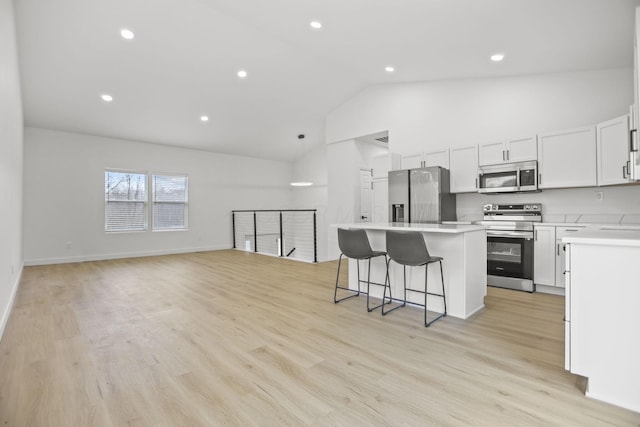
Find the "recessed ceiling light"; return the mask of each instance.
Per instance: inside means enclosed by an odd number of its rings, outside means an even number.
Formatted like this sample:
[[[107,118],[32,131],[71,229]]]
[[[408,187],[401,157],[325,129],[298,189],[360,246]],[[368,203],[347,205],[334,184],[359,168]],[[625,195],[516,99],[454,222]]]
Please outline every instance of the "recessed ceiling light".
[[[237,72],[237,76],[240,78],[246,78],[247,76],[248,75],[246,70],[240,70]]]
[[[301,181],[299,182],[291,182],[290,184],[291,186],[300,187],[305,187],[313,185],[312,182],[309,182]]]
[[[503,60],[505,56],[505,55],[501,53],[497,53],[492,55],[491,54],[490,60],[494,62],[499,62]]]
[[[109,102],[113,101],[113,97],[111,95],[107,94],[102,94],[101,97],[102,100],[106,102]]]
[[[310,25],[311,28],[316,29],[321,29],[323,25],[322,24],[321,22],[317,21],[311,21],[309,25]]]
[[[200,117],[200,120],[203,122],[207,122],[209,121],[209,117],[205,115],[204,115]]]
[[[121,36],[125,39],[130,40],[134,38],[134,34],[131,30],[127,29],[122,29],[120,32]]]
[[[389,73],[393,73],[395,70],[396,69],[392,66],[386,66],[385,69],[385,71]]]

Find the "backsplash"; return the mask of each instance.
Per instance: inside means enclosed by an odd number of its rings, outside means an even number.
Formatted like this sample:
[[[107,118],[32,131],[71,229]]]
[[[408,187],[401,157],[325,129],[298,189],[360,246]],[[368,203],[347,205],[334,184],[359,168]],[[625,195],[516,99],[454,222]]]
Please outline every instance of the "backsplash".
[[[543,190],[539,192],[508,194],[494,194],[486,195],[473,193],[457,195],[457,213],[459,221],[473,221],[482,219],[482,208],[484,204],[542,203],[543,222],[591,223],[640,224],[640,185],[624,185],[626,186],[597,187]],[[602,197],[598,198],[601,191]]]

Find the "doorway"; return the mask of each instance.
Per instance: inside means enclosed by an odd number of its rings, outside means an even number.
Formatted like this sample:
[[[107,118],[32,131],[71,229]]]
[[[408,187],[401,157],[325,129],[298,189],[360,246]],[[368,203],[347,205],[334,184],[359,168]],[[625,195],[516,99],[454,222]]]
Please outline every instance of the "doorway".
[[[372,173],[371,169],[366,169],[362,168],[358,171],[360,176],[359,183],[360,197],[359,222],[364,223],[368,223],[372,222]]]

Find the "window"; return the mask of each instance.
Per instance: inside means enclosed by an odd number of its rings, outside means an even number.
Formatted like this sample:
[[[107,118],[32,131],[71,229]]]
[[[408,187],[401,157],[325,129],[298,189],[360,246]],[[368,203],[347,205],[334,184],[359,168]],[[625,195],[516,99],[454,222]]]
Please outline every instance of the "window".
[[[152,189],[153,207],[152,212],[153,226],[153,230],[178,230],[187,228],[188,206],[188,180],[187,176],[181,175],[153,175],[152,180]]]
[[[146,174],[142,173],[119,171],[105,171],[105,231],[109,232],[132,231],[143,231],[147,229],[147,179]]]

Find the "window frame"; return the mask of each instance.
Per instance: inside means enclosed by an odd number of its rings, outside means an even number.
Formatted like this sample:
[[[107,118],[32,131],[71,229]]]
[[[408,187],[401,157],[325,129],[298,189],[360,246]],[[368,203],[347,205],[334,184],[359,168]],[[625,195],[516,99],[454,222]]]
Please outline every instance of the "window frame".
[[[149,176],[148,171],[113,168],[105,168],[103,172],[103,186],[106,184],[105,181],[107,173],[119,173],[140,175],[144,176],[145,182],[144,188],[145,188],[145,200],[108,200],[106,188],[103,187],[104,191],[104,232],[110,234],[133,233],[139,233],[149,231],[149,182],[148,178]],[[112,230],[108,229],[107,224],[108,215],[107,213],[108,207],[110,203],[142,203],[144,211],[144,227],[141,229],[132,229]]]
[[[149,195],[150,199],[149,220],[150,225],[149,229],[153,232],[158,232],[189,231],[189,175],[184,173],[164,172],[159,172],[155,171],[149,173],[149,184],[150,188]],[[158,202],[156,201],[155,186],[155,176],[164,177],[179,177],[185,179],[185,201],[162,201]],[[156,203],[183,205],[184,207],[184,223],[183,227],[177,228],[156,228],[154,210]]]

